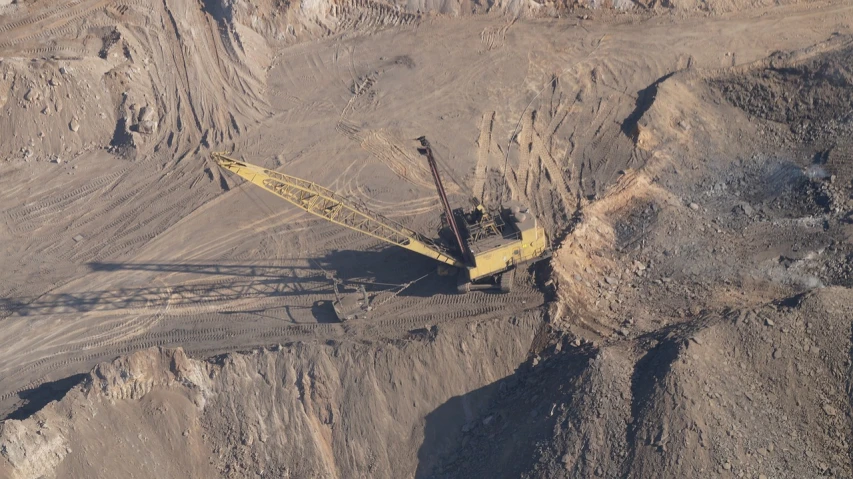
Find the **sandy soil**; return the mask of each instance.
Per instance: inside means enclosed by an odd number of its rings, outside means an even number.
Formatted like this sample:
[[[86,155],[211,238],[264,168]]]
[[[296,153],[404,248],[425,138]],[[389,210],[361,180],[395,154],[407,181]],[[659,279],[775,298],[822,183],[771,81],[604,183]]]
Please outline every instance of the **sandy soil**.
[[[213,477],[710,477],[850,477],[851,241],[853,5],[839,1],[765,6],[760,1],[605,5],[530,4],[325,2],[80,1],[63,4],[37,0],[0,6],[0,131],[3,137],[0,308],[5,333],[0,339],[0,477]],[[427,234],[438,226],[438,200],[413,138],[431,138],[456,205],[472,194],[492,203],[509,197],[529,203],[556,243],[554,260],[519,275],[513,294],[458,294],[430,261],[317,220],[219,171],[207,155],[218,150],[325,185]],[[396,297],[371,287],[381,303],[372,318],[339,324],[333,317],[328,270],[345,279],[397,285],[429,275]]]

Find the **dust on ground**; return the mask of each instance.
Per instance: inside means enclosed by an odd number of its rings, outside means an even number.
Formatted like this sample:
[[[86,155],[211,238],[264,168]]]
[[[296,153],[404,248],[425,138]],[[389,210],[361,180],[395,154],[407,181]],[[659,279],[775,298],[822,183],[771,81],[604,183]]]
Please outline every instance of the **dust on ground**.
[[[3,136],[0,308],[5,334],[0,340],[0,473],[14,477],[107,477],[151,471],[151,477],[497,477],[850,477],[850,379],[853,179],[850,157],[853,6],[841,1],[766,6],[759,2],[568,4],[432,4],[395,6],[377,2],[80,1],[64,3],[20,2],[0,6],[0,130]],[[513,293],[458,295],[432,262],[314,219],[220,172],[208,158],[211,151],[228,150],[245,160],[316,181],[427,234],[438,226],[439,202],[413,139],[430,137],[446,177],[452,202],[461,205],[471,194],[492,203],[509,197],[529,204],[556,243],[554,259],[519,276]],[[373,288],[383,303],[371,318],[340,324],[332,315],[329,270],[344,279],[391,285],[429,275],[396,297]]]

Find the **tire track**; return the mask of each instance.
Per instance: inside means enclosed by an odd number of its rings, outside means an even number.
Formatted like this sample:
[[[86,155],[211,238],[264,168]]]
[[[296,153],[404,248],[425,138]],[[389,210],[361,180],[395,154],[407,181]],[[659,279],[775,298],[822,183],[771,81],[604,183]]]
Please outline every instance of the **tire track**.
[[[95,52],[87,50],[84,46],[67,45],[33,48],[24,48],[12,49],[4,51],[0,51],[0,55],[17,56],[21,56],[21,54],[26,54],[31,57],[52,58],[72,58],[81,59],[88,56],[92,56]]]
[[[515,20],[500,26],[487,26],[481,31],[480,36],[482,46],[479,52],[482,53],[502,48],[505,42],[506,33]]]
[[[423,188],[429,188],[433,185],[431,174],[427,168],[425,162],[415,158],[410,150],[402,145],[403,141],[392,133],[385,130],[368,132],[360,146],[384,164],[401,179],[416,186]],[[449,194],[458,193],[458,187],[452,183],[445,186]]]
[[[4,33],[8,31],[26,27],[45,20],[54,16],[61,16],[70,9],[80,6],[84,1],[72,1],[64,5],[53,7],[39,14],[35,15],[31,13],[27,13],[25,17],[18,20],[11,21],[0,26],[0,33]]]
[[[490,192],[486,191],[485,186],[487,175],[487,168],[490,158],[493,131],[496,112],[492,111],[483,114],[480,127],[480,134],[477,141],[477,161],[474,174],[473,193],[475,197],[481,198],[483,203],[489,204],[491,197]]]
[[[64,215],[68,206],[82,200],[87,200],[90,195],[101,189],[110,186],[130,169],[126,168],[109,175],[100,177],[89,183],[64,194],[56,196],[49,196],[48,199],[41,200],[32,205],[13,208],[5,212],[8,222],[13,223],[9,230],[14,234],[18,234],[33,230],[43,225],[44,221],[39,222],[38,219],[49,216]]]
[[[105,12],[109,0],[103,0],[98,2],[92,2],[96,4],[88,8],[64,10],[61,14],[49,17],[41,22],[47,22],[47,20],[54,20],[51,26],[45,25],[39,27],[37,33],[16,37],[0,43],[0,49],[4,48],[8,48],[23,42],[51,37],[61,36],[73,32],[77,27],[69,24],[87,15],[92,15],[97,12]],[[27,30],[35,27],[35,22],[26,22]],[[7,38],[13,34],[6,34]]]
[[[454,300],[454,295],[425,302],[441,306],[470,303],[471,309],[450,310],[446,313],[423,313],[423,306],[415,306],[419,313],[413,316],[385,319],[369,320],[362,324],[318,323],[267,327],[257,326],[227,327],[231,322],[221,316],[211,323],[222,323],[222,325],[191,329],[181,328],[147,332],[128,339],[107,338],[67,347],[50,356],[17,368],[14,374],[5,376],[3,382],[8,382],[17,377],[26,376],[37,370],[64,370],[76,364],[93,362],[97,359],[126,355],[138,350],[156,347],[181,345],[194,351],[230,351],[238,347],[256,347],[274,341],[279,343],[307,339],[318,340],[357,335],[361,332],[373,336],[377,329],[390,333],[428,324],[432,325],[461,320],[468,321],[497,313],[501,317],[540,307],[542,301],[532,301],[528,305],[518,299],[529,296],[518,294],[501,301],[494,301],[493,295],[479,294],[471,301],[466,301],[467,296]],[[0,395],[0,401],[5,401],[25,390],[33,388],[47,380],[48,376],[40,376],[39,379]],[[143,324],[138,324],[132,333],[124,332],[120,333],[124,338],[152,325],[161,324],[169,308],[168,303],[162,312]],[[207,344],[228,341],[220,347],[200,346]],[[517,306],[508,310],[504,306],[510,304]],[[529,293],[535,290],[526,288]],[[192,347],[196,343],[200,348]]]
[[[228,351],[241,347],[257,347],[272,343],[290,342],[305,339],[318,340],[363,334],[373,338],[378,331],[384,335],[405,333],[411,328],[455,321],[468,321],[485,316],[496,315],[503,317],[539,307],[543,304],[541,293],[523,283],[516,291],[507,295],[491,295],[483,293],[466,295],[440,295],[424,300],[402,301],[402,307],[392,308],[376,318],[360,324],[320,323],[271,326],[249,325],[237,323],[220,314],[192,314],[206,307],[204,303],[187,308],[188,317],[177,327],[169,328],[170,318],[184,316],[173,309],[176,295],[168,286],[164,292],[170,297],[159,312],[143,322],[135,321],[114,326],[96,340],[90,337],[84,343],[74,343],[34,362],[15,369],[15,373],[4,376],[3,384],[13,382],[15,378],[29,376],[38,370],[63,371],[82,363],[92,366],[94,362],[152,347],[181,345],[197,354]],[[0,401],[5,401],[46,381],[48,377],[44,375],[22,387],[16,388],[0,396]],[[311,294],[302,296],[303,302],[309,304],[328,296]],[[208,324],[200,329],[194,325]],[[218,346],[208,346],[212,343],[222,343]],[[134,328],[127,332],[128,325]]]
[[[343,31],[356,31],[362,33],[370,33],[382,29],[416,24],[421,19],[419,15],[407,13],[394,6],[372,0],[344,0],[333,3],[330,14],[339,21],[336,33]]]

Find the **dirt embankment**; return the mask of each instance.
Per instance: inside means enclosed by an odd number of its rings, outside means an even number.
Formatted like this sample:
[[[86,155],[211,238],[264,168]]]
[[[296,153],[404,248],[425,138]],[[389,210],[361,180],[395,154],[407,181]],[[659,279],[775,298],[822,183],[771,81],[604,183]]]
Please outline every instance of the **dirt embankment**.
[[[566,339],[545,351],[535,369],[521,382],[520,393],[499,402],[483,413],[479,429],[470,433],[470,441],[444,462],[432,477],[484,477],[509,471],[508,477],[816,477],[848,477],[851,473],[849,449],[851,435],[850,400],[845,386],[849,373],[851,290],[831,287],[805,296],[798,303],[731,312],[723,317],[710,313],[675,326],[606,347],[576,346]],[[536,440],[536,448],[520,448],[519,441]]]
[[[531,364],[533,372],[522,379],[522,393],[494,404],[464,447],[431,471],[435,477],[468,477],[482,473],[534,477],[846,477],[852,473],[849,453],[853,431],[850,414],[851,322],[853,300],[848,273],[853,250],[850,221],[852,184],[846,160],[850,154],[846,136],[832,133],[850,128],[852,122],[845,104],[849,88],[843,79],[852,50],[845,38],[820,47],[832,51],[822,56],[810,50],[790,55],[784,63],[762,62],[750,67],[710,75],[687,72],[658,85],[655,100],[638,123],[637,145],[654,153],[644,168],[626,174],[599,200],[582,209],[579,221],[554,258],[558,301],[552,308],[552,326],[564,332]],[[793,91],[803,87],[806,94],[781,101],[762,101],[761,91]],[[760,104],[769,121],[748,121],[749,108],[734,108]],[[821,118],[816,134],[803,136],[802,119]],[[519,448],[519,437],[537,442],[535,450]]]
[[[542,322],[533,315],[512,320],[496,320],[416,331],[405,341],[394,343],[304,343],[245,353],[228,354],[205,361],[191,360],[180,350],[147,350],[99,366],[59,402],[54,402],[22,421],[5,421],[0,438],[1,470],[15,478],[62,477],[138,477],[142,470],[147,477],[405,477],[431,455],[418,454],[419,449],[442,451],[462,438],[460,425],[477,418],[485,404],[504,390],[490,386],[511,373],[527,357],[528,348]],[[446,412],[432,417],[424,431],[423,418],[444,403]]]
[[[676,477],[848,477],[851,473],[850,449],[851,295],[849,273],[853,251],[850,160],[849,68],[852,51],[849,38],[837,38],[815,48],[775,57],[741,69],[709,75],[686,73],[672,77],[658,87],[654,103],[638,124],[637,147],[654,149],[651,160],[637,172],[626,174],[604,198],[585,209],[581,220],[554,259],[565,318],[558,325],[588,339],[574,341],[580,348],[597,347],[592,364],[608,364],[603,388],[582,389],[594,367],[585,369],[566,385],[584,398],[560,404],[556,398],[573,397],[550,389],[557,373],[544,372],[543,388],[563,413],[542,425],[553,430],[541,443],[544,453],[531,476]],[[553,360],[567,362],[564,344]]]

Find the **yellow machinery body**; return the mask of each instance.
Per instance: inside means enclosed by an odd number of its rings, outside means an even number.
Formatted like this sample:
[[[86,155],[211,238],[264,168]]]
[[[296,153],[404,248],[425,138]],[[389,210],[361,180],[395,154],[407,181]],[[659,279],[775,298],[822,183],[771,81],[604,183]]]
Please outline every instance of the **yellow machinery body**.
[[[458,288],[461,293],[475,289],[492,289],[489,280],[495,280],[500,290],[506,293],[510,289],[516,267],[536,262],[549,257],[551,253],[550,245],[545,231],[523,205],[515,204],[507,208],[488,210],[474,200],[475,208],[467,212],[460,208],[452,211],[462,241],[466,250],[465,275],[460,275]],[[443,230],[444,236],[448,236],[449,223],[444,214],[442,220],[447,225]]]
[[[549,250],[549,244],[544,229],[533,221],[528,224],[522,224],[517,238],[497,242],[494,247],[473,243],[474,265],[467,267],[469,280],[473,282],[491,276],[501,273],[516,266],[533,262],[547,257]]]

